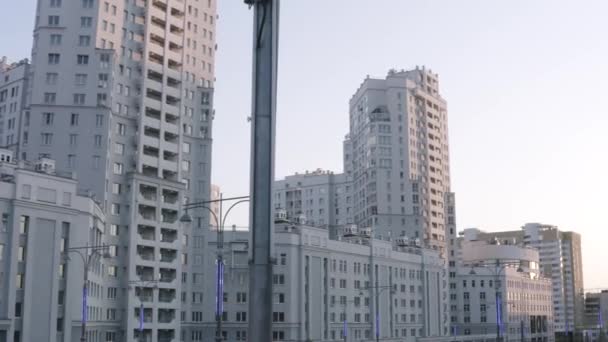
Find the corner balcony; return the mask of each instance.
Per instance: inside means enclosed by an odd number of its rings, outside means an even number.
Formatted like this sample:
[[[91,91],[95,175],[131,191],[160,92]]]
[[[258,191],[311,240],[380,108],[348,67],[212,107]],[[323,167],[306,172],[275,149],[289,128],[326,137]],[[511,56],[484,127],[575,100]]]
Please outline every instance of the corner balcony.
[[[156,202],[158,198],[157,195],[157,188],[153,186],[144,184],[140,184],[139,191],[140,199],[147,201]]]
[[[137,230],[138,228],[138,232],[139,236],[142,240],[149,241],[155,241],[155,226],[143,225],[139,224]]]
[[[153,309],[151,308],[144,308],[144,323],[152,323],[153,321]],[[139,322],[140,318],[140,309],[141,308],[137,307],[133,309],[133,313],[134,313],[133,317]]]
[[[147,221],[149,221],[156,222],[156,208],[152,206],[141,204],[138,207],[138,211],[140,219]]]

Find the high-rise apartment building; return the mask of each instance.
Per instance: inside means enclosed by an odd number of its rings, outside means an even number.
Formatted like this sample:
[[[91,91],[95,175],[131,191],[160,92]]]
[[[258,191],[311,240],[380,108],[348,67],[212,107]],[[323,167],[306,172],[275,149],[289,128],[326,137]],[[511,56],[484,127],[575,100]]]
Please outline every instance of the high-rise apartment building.
[[[552,280],[553,293],[554,325],[554,330],[557,335],[572,332],[584,324],[584,291],[581,246],[581,238],[578,233],[561,231],[558,227],[539,223],[526,223],[521,230],[496,232],[484,232],[477,229],[465,229],[462,234],[465,240],[486,240],[495,238],[499,240],[514,244],[521,244],[536,248],[539,252],[539,261],[541,273]]]
[[[311,172],[307,171],[301,174],[290,175],[281,180],[275,181],[274,186],[275,197],[274,202],[275,209],[284,209],[289,219],[296,219],[300,216],[304,216],[308,225],[328,229],[333,237],[338,228],[352,223],[352,209],[350,205],[352,201],[350,195],[352,185],[346,174],[336,174],[332,172],[319,169]]]
[[[0,146],[16,151],[18,146],[21,113],[26,104],[26,92],[28,85],[28,75],[30,67],[29,61],[25,59],[15,63],[8,63],[5,56],[0,61]],[[27,140],[27,135],[23,138]]]
[[[429,246],[445,254],[447,241],[453,238],[455,232],[448,229],[447,215],[450,190],[447,113],[447,106],[439,91],[438,75],[425,68],[418,68],[408,71],[391,70],[385,78],[366,78],[350,100],[350,131],[344,144],[345,173],[352,178],[353,214],[354,222],[360,226],[372,227],[377,231],[390,231],[394,236],[403,235],[421,239]]]
[[[119,289],[115,300],[99,301],[97,321],[89,325],[87,333],[91,341],[131,341],[137,339],[154,342],[183,340],[190,341],[197,332],[190,313],[198,304],[189,300],[193,292],[202,291],[203,285],[193,283],[193,256],[197,253],[192,244],[208,226],[209,216],[203,209],[193,209],[194,224],[181,227],[178,220],[182,203],[209,200],[210,186],[211,131],[214,72],[216,0],[39,0],[37,5],[31,68],[28,73],[25,108],[19,126],[18,159],[54,158],[57,169],[71,171],[78,175],[79,187],[88,190],[101,205],[107,217],[103,243],[118,245],[117,256],[103,265],[116,270],[114,275],[105,274],[90,285],[99,288],[103,299],[114,288]],[[140,304],[144,308],[143,331],[140,323]],[[74,321],[74,336],[81,330]],[[65,294],[80,297],[78,293]]]

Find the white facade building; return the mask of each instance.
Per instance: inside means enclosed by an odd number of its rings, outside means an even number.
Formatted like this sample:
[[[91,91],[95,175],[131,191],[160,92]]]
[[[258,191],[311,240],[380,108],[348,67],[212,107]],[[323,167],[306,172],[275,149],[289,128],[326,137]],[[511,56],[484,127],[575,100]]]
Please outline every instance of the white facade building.
[[[68,263],[65,253],[67,248],[100,245],[104,244],[105,216],[103,210],[92,198],[79,194],[76,181],[71,174],[57,175],[52,168],[36,168],[26,163],[0,162],[0,210],[2,217],[2,226],[0,232],[0,278],[0,341],[77,341],[80,337],[80,325],[82,309],[83,263],[75,254]],[[117,260],[98,260],[92,264],[88,285],[90,292],[87,312],[92,326],[96,326],[109,315],[114,319],[120,319],[120,312],[112,311],[112,304],[125,294],[115,288],[110,292],[106,284],[113,278],[120,266]],[[102,334],[93,330],[87,335],[88,341],[109,341],[117,337],[117,330]],[[0,155],[12,154],[6,150],[1,150]],[[47,160],[47,165],[52,166],[52,161]],[[117,249],[111,249],[114,257]]]
[[[8,64],[5,56],[0,61],[0,146],[10,149],[15,152],[17,151],[19,137],[20,135],[19,129],[21,126],[21,114],[26,104],[26,93],[28,86],[28,75],[30,67],[29,61],[25,59],[15,63]]]
[[[450,191],[447,105],[439,92],[438,75],[424,68],[406,71],[391,70],[385,78],[366,78],[350,100],[350,131],[344,144],[345,173],[353,180],[353,215],[355,224],[371,227],[380,232],[390,231],[395,236],[403,235],[422,239],[425,244],[445,254],[447,241],[456,236],[454,232],[449,232],[447,220],[448,198]]]
[[[208,200],[210,191],[211,131],[214,77],[216,1],[144,0],[39,0],[37,4],[31,67],[28,76],[25,103],[18,126],[18,157],[25,160],[55,159],[58,170],[67,170],[78,175],[78,187],[89,192],[99,202],[106,217],[105,238],[108,243],[118,245],[116,277],[104,280],[103,289],[118,288],[120,300],[103,302],[111,314],[95,316],[97,323],[89,326],[90,341],[130,341],[142,339],[148,342],[178,341],[182,336],[191,336],[188,330],[181,330],[180,313],[196,310],[197,303],[180,302],[180,297],[202,291],[203,286],[192,281],[195,271],[191,258],[197,253],[191,242],[208,229],[209,213],[200,208],[189,211],[194,218],[194,225],[182,228],[178,220],[183,203]],[[145,318],[143,334],[139,329],[139,310],[143,299]],[[80,298],[80,291],[66,292],[71,301]]]
[[[352,184],[346,174],[336,174],[332,172],[318,169],[311,172],[307,171],[301,174],[290,175],[281,180],[275,181],[273,190],[275,195],[274,203],[275,209],[284,209],[289,219],[295,220],[301,215],[306,216],[307,225],[328,229],[333,238],[338,227],[353,223],[351,202],[352,204],[351,194]]]
[[[347,341],[375,340],[375,318],[376,297],[379,310],[379,329],[381,341],[415,341],[421,337],[439,336],[443,334],[442,309],[447,299],[441,295],[445,279],[442,260],[437,251],[409,245],[400,246],[402,240],[373,239],[370,246],[370,240],[358,234],[338,240],[331,239],[328,230],[297,223],[280,222],[275,224],[275,250],[276,263],[273,279],[274,284],[273,339],[284,341],[344,341],[344,321],[346,321]],[[226,231],[224,237],[224,257],[226,264],[224,279],[224,317],[223,326],[224,336],[230,341],[246,341],[247,320],[250,315],[257,314],[248,312],[248,231]],[[196,327],[200,332],[201,340],[206,341],[214,337],[216,324],[214,314],[215,302],[214,289],[216,248],[216,233],[210,232],[203,242],[205,254],[199,262],[205,263],[204,273],[196,276],[205,280],[205,296],[201,295],[203,305],[200,312],[194,315],[200,320]]]
[[[450,300],[452,335],[484,335],[494,333],[497,339],[499,333],[502,341],[517,341],[522,340],[534,342],[554,341],[552,288],[551,279],[542,276],[539,266],[539,254],[536,249],[514,244],[502,244],[498,241],[470,240],[460,240],[458,270],[455,276],[450,278],[451,295]]]
[[[557,334],[568,334],[584,324],[584,290],[581,245],[581,237],[578,233],[561,231],[558,227],[539,223],[526,223],[521,230],[496,232],[484,232],[477,229],[467,229],[463,231],[464,240],[487,240],[495,238],[501,241],[509,241],[535,248],[539,251],[539,260],[541,271],[545,276],[551,278],[553,287],[554,329]]]

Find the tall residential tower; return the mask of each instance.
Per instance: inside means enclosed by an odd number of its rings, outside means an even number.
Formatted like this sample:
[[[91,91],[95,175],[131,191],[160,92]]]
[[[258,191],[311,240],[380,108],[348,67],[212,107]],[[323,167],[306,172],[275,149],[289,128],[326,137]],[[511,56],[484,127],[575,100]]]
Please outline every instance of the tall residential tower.
[[[191,227],[181,227],[178,220],[182,203],[209,199],[210,188],[211,130],[214,72],[216,0],[39,0],[37,5],[31,68],[19,138],[18,159],[34,160],[43,157],[55,159],[57,169],[76,172],[80,186],[94,196],[108,216],[104,243],[118,245],[117,256],[107,263],[99,283],[91,283],[102,298],[91,311],[99,314],[88,330],[89,340],[121,341],[141,338],[139,310],[143,304],[143,339],[149,342],[180,340],[180,319],[183,336],[196,336],[197,301],[190,299],[203,292],[201,252],[194,248],[202,238],[202,227],[207,228],[209,220],[206,212],[191,212],[195,219]],[[75,333],[80,331],[79,325],[73,324]]]
[[[438,75],[425,68],[418,68],[408,71],[391,70],[385,78],[366,78],[350,101],[350,131],[344,144],[345,173],[353,179],[353,210],[354,222],[360,226],[373,227],[378,233],[407,236],[424,240],[426,245],[445,253],[447,241],[455,236],[455,231],[448,229],[447,215],[450,190],[447,113],[447,106],[439,91]]]

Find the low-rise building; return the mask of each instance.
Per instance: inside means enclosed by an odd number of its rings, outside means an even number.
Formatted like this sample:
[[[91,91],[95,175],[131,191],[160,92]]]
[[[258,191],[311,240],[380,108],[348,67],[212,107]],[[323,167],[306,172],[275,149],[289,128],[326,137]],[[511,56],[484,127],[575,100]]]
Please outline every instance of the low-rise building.
[[[539,254],[536,249],[515,244],[504,244],[497,240],[488,241],[482,240],[464,240],[460,238],[459,243],[458,265],[456,274],[452,274],[450,280],[451,295],[450,300],[452,335],[481,335],[494,333],[497,339],[504,341],[521,340],[535,342],[554,341],[552,287],[551,278],[542,277],[539,266]]]
[[[581,333],[584,337],[584,342],[599,342],[608,341],[608,290],[598,290],[585,293],[585,325]]]
[[[330,238],[328,230],[299,223],[283,221],[275,224],[274,238],[276,263],[273,278],[274,306],[273,311],[273,340],[288,341],[344,341],[344,333],[348,341],[374,340],[377,332],[382,341],[415,341],[419,338],[446,335],[448,323],[443,311],[447,306],[447,296],[443,294],[447,284],[442,260],[438,251],[422,248],[404,239],[371,238],[371,231],[350,229],[351,233],[336,239]],[[248,269],[249,231],[224,231],[222,254],[225,260],[222,329],[225,339],[232,341],[247,340],[247,323],[250,316],[260,314],[249,312],[248,299],[249,273]],[[196,336],[205,341],[214,338],[216,329],[215,312],[216,302],[215,289],[217,246],[217,232],[209,232],[204,245],[204,274],[193,275],[205,283],[205,295],[192,300],[203,300],[199,312],[192,312],[198,319]],[[185,335],[185,341],[197,340]]]
[[[70,247],[102,245],[105,226],[105,218],[102,210],[92,198],[78,193],[76,180],[69,174],[60,175],[54,172],[52,160],[42,160],[34,165],[24,163],[0,162],[0,211],[2,219],[0,230],[0,341],[76,341],[80,336],[80,324],[82,317],[82,288],[84,280],[82,259],[75,255],[68,261],[66,252]],[[117,297],[109,298],[102,281],[116,273],[118,266],[98,258],[91,266],[88,278],[89,291],[87,313],[91,326],[103,324],[107,314],[104,303]],[[88,336],[89,340],[117,341],[119,336],[115,335]],[[13,160],[11,151],[0,150],[0,160]],[[113,254],[118,251],[109,248]],[[88,255],[83,248],[82,255]],[[114,296],[121,294],[115,291]]]

